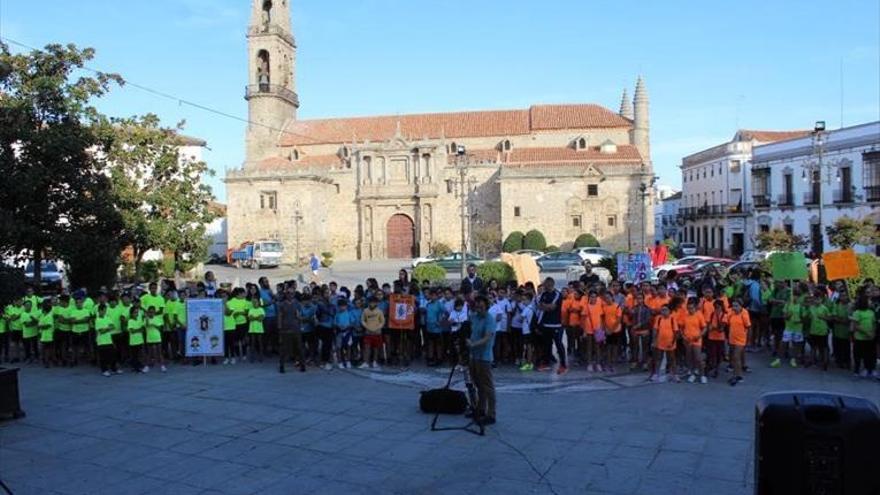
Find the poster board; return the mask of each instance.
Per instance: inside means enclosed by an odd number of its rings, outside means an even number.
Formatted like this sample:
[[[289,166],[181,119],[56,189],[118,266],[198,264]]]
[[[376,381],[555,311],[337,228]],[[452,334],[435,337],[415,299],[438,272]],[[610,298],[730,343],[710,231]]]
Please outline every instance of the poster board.
[[[511,266],[514,270],[518,285],[522,286],[531,281],[536,287],[540,282],[540,273],[537,265],[535,261],[531,256],[524,254],[519,254],[501,253],[501,261]]]
[[[825,267],[826,275],[828,281],[858,278],[861,274],[856,255],[852,249],[828,252],[822,256]]]
[[[186,339],[186,357],[222,357],[224,346],[224,305],[222,299],[190,299],[186,301],[187,318]]]
[[[415,326],[415,312],[416,302],[414,296],[403,294],[391,294],[389,297],[389,305],[388,326],[390,329],[405,330],[414,330]]]
[[[618,253],[617,258],[618,280],[625,282],[631,282],[637,284],[651,279],[653,272],[651,256],[647,253]]]
[[[808,280],[808,274],[807,261],[804,254],[799,252],[778,252],[771,255],[770,259],[772,270],[772,277],[776,280]]]

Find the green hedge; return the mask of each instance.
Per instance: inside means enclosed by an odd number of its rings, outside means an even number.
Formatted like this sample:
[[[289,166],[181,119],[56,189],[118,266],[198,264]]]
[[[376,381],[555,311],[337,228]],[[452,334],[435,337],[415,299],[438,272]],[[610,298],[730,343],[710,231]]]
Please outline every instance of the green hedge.
[[[530,230],[525,236],[523,242],[523,249],[528,249],[532,250],[543,251],[546,249],[547,245],[546,239],[542,232],[535,230]]]
[[[554,245],[549,245],[551,246],[547,246],[544,251],[546,253],[556,252],[560,251],[560,248],[559,247]]]
[[[502,251],[506,253],[511,253],[515,251],[519,250],[523,248],[524,237],[525,237],[523,233],[518,231],[512,231],[507,237],[504,241],[502,247]]]
[[[495,280],[500,286],[516,279],[515,271],[511,266],[503,262],[497,261],[492,261],[481,264],[477,268],[477,275],[487,283],[492,280]]]
[[[850,294],[854,296],[858,287],[862,285],[866,279],[873,279],[877,283],[880,279],[880,258],[872,254],[858,254],[857,258],[860,270],[860,276],[857,278],[848,280],[847,284]]]
[[[588,247],[600,247],[600,243],[593,234],[587,233],[579,235],[575,241],[574,246],[575,248]]]
[[[422,263],[415,267],[412,274],[412,279],[421,282],[427,281],[433,283],[442,281],[446,279],[447,272],[443,267],[435,263]]]

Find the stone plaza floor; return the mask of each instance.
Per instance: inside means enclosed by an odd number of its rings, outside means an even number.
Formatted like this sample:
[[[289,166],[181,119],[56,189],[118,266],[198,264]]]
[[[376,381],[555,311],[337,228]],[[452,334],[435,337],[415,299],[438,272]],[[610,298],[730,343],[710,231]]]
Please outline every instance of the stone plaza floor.
[[[483,438],[460,431],[430,432],[430,417],[418,412],[418,390],[443,385],[444,371],[417,367],[405,372],[390,369],[377,373],[343,370],[278,373],[273,363],[199,367],[172,366],[167,374],[126,375],[104,378],[91,368],[61,369],[23,368],[20,381],[25,419],[0,423],[0,477],[15,494],[324,494],[391,493],[408,494],[525,493],[548,494],[628,493],[649,494],[747,494],[753,491],[754,403],[761,393],[786,390],[818,390],[859,395],[880,402],[880,382],[856,379],[839,371],[766,368],[767,355],[749,354],[754,371],[734,389],[719,379],[709,384],[647,384],[644,375],[589,376],[579,367],[562,378],[546,373],[523,375],[509,369],[498,370],[498,421]],[[443,425],[463,424],[463,417],[440,417]]]

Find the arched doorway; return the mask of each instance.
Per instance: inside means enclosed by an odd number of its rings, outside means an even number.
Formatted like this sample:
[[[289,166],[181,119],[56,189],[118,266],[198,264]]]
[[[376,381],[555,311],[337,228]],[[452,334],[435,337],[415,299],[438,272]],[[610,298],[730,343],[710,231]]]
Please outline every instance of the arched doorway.
[[[415,245],[415,229],[413,221],[408,216],[401,214],[395,214],[389,220],[387,226],[387,235],[386,254],[389,259],[401,259],[412,258]]]

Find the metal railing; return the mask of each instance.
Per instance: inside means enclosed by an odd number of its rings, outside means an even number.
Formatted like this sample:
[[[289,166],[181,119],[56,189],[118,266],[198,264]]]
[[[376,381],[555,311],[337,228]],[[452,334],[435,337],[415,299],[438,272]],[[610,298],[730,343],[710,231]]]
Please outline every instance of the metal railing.
[[[794,205],[794,194],[790,193],[783,193],[778,196],[777,204],[780,208],[793,207]]]
[[[833,202],[836,204],[846,204],[854,202],[854,195],[851,189],[840,189],[834,191],[833,198]]]
[[[880,202],[880,185],[873,185],[864,187],[865,193],[865,200],[868,202]]]
[[[298,94],[283,86],[271,84],[257,84],[255,85],[248,85],[246,88],[246,99],[248,99],[259,96],[278,96],[288,101],[297,106],[299,106]]]
[[[756,208],[770,208],[770,197],[767,195],[757,195],[753,196],[752,195],[753,205]]]
[[[819,196],[814,194],[811,190],[811,192],[807,192],[803,193],[803,204],[806,206],[815,206],[819,204]]]

